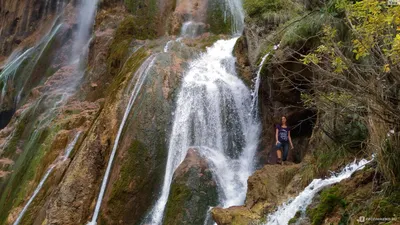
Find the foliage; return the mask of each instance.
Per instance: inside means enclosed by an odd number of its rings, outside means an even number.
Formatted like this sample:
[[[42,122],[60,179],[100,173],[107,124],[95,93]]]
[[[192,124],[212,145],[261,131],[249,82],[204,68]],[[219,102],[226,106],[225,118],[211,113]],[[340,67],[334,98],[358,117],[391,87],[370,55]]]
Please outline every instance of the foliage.
[[[325,24],[320,35],[320,45],[302,57],[302,63],[310,65],[317,74],[313,82],[313,92],[312,97],[304,95],[305,103],[313,105],[324,113],[331,113],[335,119],[337,113],[352,115],[357,115],[369,129],[369,139],[371,151],[378,151],[378,160],[386,177],[394,183],[400,179],[398,170],[399,166],[395,163],[389,163],[385,160],[387,155],[393,156],[392,161],[397,163],[400,159],[399,142],[392,142],[397,146],[388,148],[385,143],[386,132],[391,128],[396,134],[400,129],[400,115],[399,111],[400,95],[398,91],[400,87],[399,70],[400,50],[399,52],[400,35],[398,34],[400,22],[400,7],[389,7],[385,1],[369,0],[354,2],[349,2],[345,0],[340,0],[335,3],[336,11],[344,11],[343,17],[348,28],[351,32],[350,41],[345,40],[338,33],[338,29],[330,24]],[[328,99],[333,104],[327,104],[319,97],[328,95],[335,92],[339,96],[349,96],[348,100],[344,101],[337,99]],[[351,130],[358,127],[361,132],[355,135],[356,139],[365,135],[363,125],[358,122],[349,125],[345,130]]]
[[[302,10],[302,6],[296,2],[291,0],[245,0],[243,4],[244,8],[246,12],[249,17],[259,21],[262,21],[266,23],[278,24],[283,23],[294,17]]]
[[[319,11],[315,11],[305,16],[298,16],[293,19],[289,21],[284,25],[284,32],[282,36],[281,42],[282,46],[287,46],[298,47],[302,45],[307,42],[311,42],[311,44],[320,42],[318,36],[323,26],[328,23],[331,24],[335,24],[340,25],[341,21],[333,17],[329,14],[323,13]]]

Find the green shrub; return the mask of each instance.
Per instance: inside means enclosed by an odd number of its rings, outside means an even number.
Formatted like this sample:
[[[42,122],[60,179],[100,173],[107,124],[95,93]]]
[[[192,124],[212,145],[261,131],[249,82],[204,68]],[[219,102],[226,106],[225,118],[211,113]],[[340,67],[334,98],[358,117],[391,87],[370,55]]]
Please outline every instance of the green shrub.
[[[296,16],[302,10],[302,6],[294,1],[288,0],[245,0],[243,5],[248,17],[249,17],[258,21],[262,21],[267,23],[278,24],[283,23]]]

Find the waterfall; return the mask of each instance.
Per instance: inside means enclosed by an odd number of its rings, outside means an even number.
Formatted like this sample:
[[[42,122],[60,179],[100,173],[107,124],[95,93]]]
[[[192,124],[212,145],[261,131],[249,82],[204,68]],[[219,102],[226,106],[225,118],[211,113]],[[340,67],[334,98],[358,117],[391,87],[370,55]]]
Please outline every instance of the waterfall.
[[[162,222],[165,206],[167,202],[174,171],[184,159],[189,147],[196,146],[202,156],[208,160],[213,174],[216,178],[220,194],[220,202],[225,207],[243,204],[247,188],[247,179],[253,170],[253,159],[258,140],[259,124],[250,116],[251,104],[251,96],[250,91],[242,81],[237,77],[235,69],[235,58],[232,53],[237,37],[229,40],[219,40],[197,59],[190,63],[189,69],[184,78],[177,102],[172,132],[170,139],[167,163],[161,195],[144,223],[158,224]]]
[[[225,1],[225,5],[227,5],[227,9],[232,16],[232,33],[235,35],[241,35],[243,31],[244,27],[244,11],[242,5],[242,0],[223,0]],[[226,11],[225,14],[227,13]]]
[[[284,225],[288,224],[289,220],[295,216],[296,212],[300,210],[304,212],[306,210],[307,206],[311,204],[312,200],[317,193],[325,187],[339,182],[344,179],[348,178],[356,171],[362,169],[365,165],[373,160],[374,156],[373,155],[371,160],[362,159],[358,163],[356,160],[348,165],[338,173],[333,175],[326,179],[315,179],[294,199],[289,200],[288,202],[279,207],[277,211],[272,214],[268,216],[266,225]]]
[[[3,86],[1,91],[0,102],[0,106],[3,104],[4,98],[6,94],[8,81],[11,77],[13,79],[17,72],[17,70],[25,59],[30,56],[33,49],[34,48],[29,48],[17,57],[14,59],[10,60],[10,62],[6,64],[4,68],[0,73],[0,82],[3,82]]]
[[[254,90],[252,94],[253,98],[252,107],[251,113],[252,112],[254,116],[259,116],[257,115],[258,101],[258,94],[261,81],[261,72],[264,64],[269,55],[270,55],[271,51],[268,52],[268,53],[263,56],[258,68],[255,81],[254,82]],[[279,47],[279,43],[278,45],[276,45],[272,48],[275,50]]]
[[[181,33],[181,37],[195,38],[196,37],[203,33],[205,29],[204,24],[205,23],[201,23],[193,21],[188,21],[182,24]]]
[[[74,41],[72,49],[71,58],[71,62],[78,60],[82,52],[82,48],[86,45],[90,38],[92,28],[97,7],[97,0],[81,0],[80,5],[76,6],[79,10],[78,12],[77,25],[78,23],[77,33],[75,34]]]
[[[107,184],[108,179],[110,174],[116,152],[121,135],[123,131],[124,127],[133,105],[145,81],[147,76],[155,61],[156,56],[152,55],[143,63],[133,77],[130,84],[135,83],[132,81],[137,80],[131,93],[130,98],[125,111],[123,118],[119,127],[117,135],[115,139],[113,147],[104,177],[103,178],[100,191],[97,200],[94,212],[91,220],[87,225],[97,225],[97,219]]]
[[[43,185],[60,160],[58,157],[49,167],[37,186],[32,195],[22,210],[19,214],[13,225],[18,225],[21,221],[28,208],[35,198],[40,191]],[[77,142],[79,137],[81,134],[80,130],[75,136],[73,140],[67,146],[61,159],[62,162],[67,160],[68,159],[71,152],[74,148]]]

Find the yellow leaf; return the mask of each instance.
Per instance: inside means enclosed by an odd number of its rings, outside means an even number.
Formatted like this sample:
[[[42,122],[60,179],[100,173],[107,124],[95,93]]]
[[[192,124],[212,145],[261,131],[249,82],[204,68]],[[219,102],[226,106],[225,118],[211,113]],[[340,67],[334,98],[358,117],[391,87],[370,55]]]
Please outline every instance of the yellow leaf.
[[[390,72],[390,69],[389,64],[385,64],[383,68],[383,71],[386,73]]]

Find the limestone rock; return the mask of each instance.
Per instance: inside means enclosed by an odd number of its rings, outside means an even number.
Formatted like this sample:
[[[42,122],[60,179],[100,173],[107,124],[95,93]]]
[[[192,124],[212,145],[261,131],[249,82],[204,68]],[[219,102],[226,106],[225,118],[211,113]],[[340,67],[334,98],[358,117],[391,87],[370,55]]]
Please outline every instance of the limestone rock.
[[[218,225],[250,225],[257,221],[258,221],[263,217],[259,215],[258,215],[253,212],[248,208],[244,206],[234,206],[226,209],[218,208],[213,208],[212,213],[213,218]]]
[[[248,55],[248,51],[249,51],[247,44],[247,40],[245,36],[241,36],[237,41],[235,45],[234,51],[234,55],[237,59],[236,64],[236,68],[243,81],[249,86],[253,85],[252,84],[253,75]]]
[[[285,190],[291,185],[291,181],[300,168],[300,164],[293,164],[289,165],[266,165],[261,169],[256,171],[248,180],[248,189],[244,206],[236,206],[225,209],[219,208],[214,208],[212,211],[212,216],[218,225],[242,225],[251,224],[260,220],[265,217],[268,213],[272,212],[291,195]]]
[[[204,224],[209,207],[217,205],[218,196],[216,183],[214,181],[211,172],[205,159],[200,156],[196,149],[189,149],[187,154],[184,160],[176,170],[174,174],[173,180],[171,185],[171,189],[166,208],[164,220],[164,224],[171,225],[185,224],[202,225]]]

